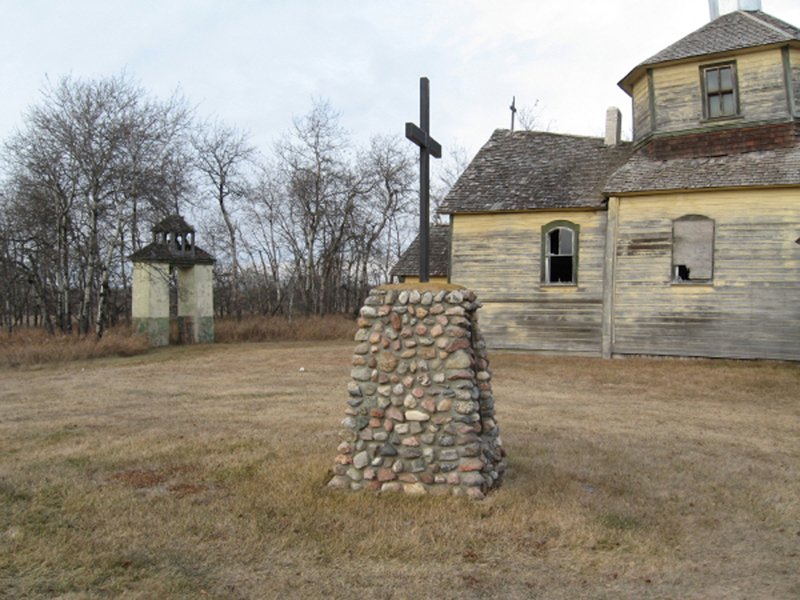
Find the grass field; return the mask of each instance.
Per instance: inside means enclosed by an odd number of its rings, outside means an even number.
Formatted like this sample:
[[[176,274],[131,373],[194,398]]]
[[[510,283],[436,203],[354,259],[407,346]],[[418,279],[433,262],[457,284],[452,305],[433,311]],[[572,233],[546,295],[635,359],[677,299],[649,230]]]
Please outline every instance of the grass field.
[[[585,359],[492,354],[497,415],[510,466],[503,486],[485,501],[334,492],[324,488],[336,453],[338,425],[344,414],[352,342],[174,346],[124,358],[105,358],[16,369],[0,368],[0,599],[58,598],[383,599],[797,599],[800,589],[800,365],[783,363]]]

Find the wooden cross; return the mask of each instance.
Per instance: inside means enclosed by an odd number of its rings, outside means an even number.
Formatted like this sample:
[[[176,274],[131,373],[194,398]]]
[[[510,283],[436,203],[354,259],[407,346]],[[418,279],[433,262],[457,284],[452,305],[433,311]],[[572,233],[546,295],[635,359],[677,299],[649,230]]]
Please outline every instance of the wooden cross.
[[[419,277],[420,283],[429,282],[429,157],[441,158],[441,145],[429,135],[429,80],[425,77],[420,77],[420,128],[410,122],[406,123],[405,136],[420,147],[420,211],[419,256],[420,260]]]

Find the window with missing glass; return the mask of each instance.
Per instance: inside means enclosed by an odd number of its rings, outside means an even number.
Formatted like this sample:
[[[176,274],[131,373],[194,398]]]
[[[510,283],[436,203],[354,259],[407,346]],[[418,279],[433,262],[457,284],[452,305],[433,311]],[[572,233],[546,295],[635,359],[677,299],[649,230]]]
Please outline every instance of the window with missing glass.
[[[578,251],[578,243],[579,225],[566,221],[554,221],[542,227],[542,256],[541,279],[544,285],[577,285]]]
[[[704,119],[714,119],[734,116],[738,115],[738,105],[735,64],[731,63],[726,64],[701,67],[704,99]]]
[[[673,221],[673,283],[696,283],[707,284],[712,282],[715,226],[714,220],[700,215],[688,215]]]

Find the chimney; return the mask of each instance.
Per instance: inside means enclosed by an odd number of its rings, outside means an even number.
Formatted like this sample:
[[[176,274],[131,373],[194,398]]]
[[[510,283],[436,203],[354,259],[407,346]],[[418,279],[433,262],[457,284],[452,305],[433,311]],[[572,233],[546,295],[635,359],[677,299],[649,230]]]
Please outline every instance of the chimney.
[[[621,134],[622,118],[621,111],[615,107],[610,107],[607,109],[606,118],[605,143],[608,146],[612,146],[618,144],[621,140]]]
[[[709,4],[710,22],[716,19],[720,16],[719,7],[719,0],[709,0]]]

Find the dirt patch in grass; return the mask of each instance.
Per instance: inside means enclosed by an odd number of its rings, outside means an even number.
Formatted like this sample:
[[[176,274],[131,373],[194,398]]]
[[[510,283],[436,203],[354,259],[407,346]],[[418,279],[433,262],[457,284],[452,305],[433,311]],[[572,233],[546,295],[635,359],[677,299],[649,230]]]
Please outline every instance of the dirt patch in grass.
[[[143,355],[0,371],[0,595],[4,598],[304,598],[586,598],[787,599],[800,597],[800,401],[800,366],[795,364],[721,361],[604,360],[493,354],[498,419],[511,465],[504,486],[482,503],[463,499],[341,493],[326,490],[346,401],[352,342],[196,346],[158,349]]]

